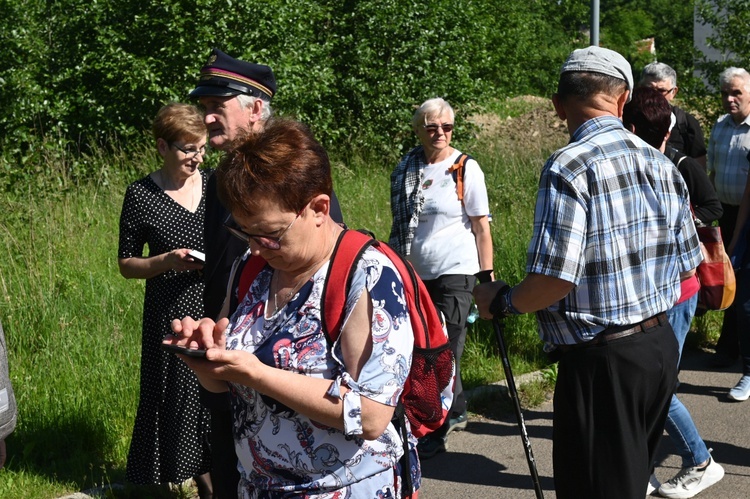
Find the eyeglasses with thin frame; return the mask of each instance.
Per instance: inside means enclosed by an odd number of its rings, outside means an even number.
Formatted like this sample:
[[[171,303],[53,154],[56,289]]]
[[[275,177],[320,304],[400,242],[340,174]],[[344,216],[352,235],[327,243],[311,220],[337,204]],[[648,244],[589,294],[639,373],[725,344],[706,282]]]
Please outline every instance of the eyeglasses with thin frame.
[[[186,149],[182,147],[175,143],[171,143],[175,148],[185,154],[188,159],[194,159],[199,153],[202,157],[206,155],[207,150],[205,145],[197,149]]]
[[[249,246],[251,239],[264,248],[272,250],[279,250],[281,247],[281,241],[304,211],[307,206],[306,204],[297,214],[290,224],[277,236],[273,236],[249,234],[233,226],[234,221],[228,218],[224,223],[224,227],[234,236],[241,240]]]
[[[433,134],[437,132],[439,128],[442,128],[443,132],[447,134],[453,131],[454,124],[450,123],[446,123],[441,125],[435,124],[427,124],[422,126],[428,133]]]
[[[661,94],[665,96],[674,91],[676,87],[673,87],[669,89],[664,89],[656,88]]]

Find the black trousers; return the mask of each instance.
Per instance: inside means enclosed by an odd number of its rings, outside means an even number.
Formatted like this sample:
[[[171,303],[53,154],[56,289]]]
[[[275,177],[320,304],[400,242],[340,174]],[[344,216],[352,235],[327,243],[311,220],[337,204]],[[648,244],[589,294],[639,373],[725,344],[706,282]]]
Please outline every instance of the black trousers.
[[[732,358],[736,358],[740,352],[737,319],[737,313],[744,313],[733,304],[724,311],[721,333],[716,345],[716,351]],[[727,205],[722,203],[723,214],[720,220],[720,226],[725,247],[728,246],[732,239],[739,209],[739,207],[734,205]]]
[[[450,412],[449,417],[455,417],[466,412],[467,404],[461,381],[460,361],[465,345],[467,320],[473,299],[472,292],[477,279],[474,275],[443,275],[436,279],[423,281],[435,305],[443,314],[445,318],[451,348],[456,360],[456,377],[454,397]],[[447,423],[433,434],[437,436],[443,436],[447,431],[448,427]]]
[[[563,354],[558,364],[558,376],[554,397],[553,438],[553,465],[557,499],[644,499],[655,451],[663,431],[671,397],[677,382],[678,344],[670,325],[666,325],[606,343],[575,349]]]
[[[200,392],[201,403],[211,411],[211,457],[212,461],[211,476],[214,499],[236,499],[238,495],[239,472],[233,433],[233,421],[229,393],[212,393],[201,387]]]

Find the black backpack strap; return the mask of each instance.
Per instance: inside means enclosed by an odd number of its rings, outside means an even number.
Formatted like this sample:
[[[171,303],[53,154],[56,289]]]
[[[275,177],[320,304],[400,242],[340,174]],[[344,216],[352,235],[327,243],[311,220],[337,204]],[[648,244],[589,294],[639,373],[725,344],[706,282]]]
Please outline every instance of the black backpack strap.
[[[402,440],[403,454],[399,462],[402,485],[401,483],[402,496],[406,497],[412,494],[414,486],[411,473],[411,454],[405,420],[406,417],[403,403],[399,401],[394,412],[393,417],[391,421]]]

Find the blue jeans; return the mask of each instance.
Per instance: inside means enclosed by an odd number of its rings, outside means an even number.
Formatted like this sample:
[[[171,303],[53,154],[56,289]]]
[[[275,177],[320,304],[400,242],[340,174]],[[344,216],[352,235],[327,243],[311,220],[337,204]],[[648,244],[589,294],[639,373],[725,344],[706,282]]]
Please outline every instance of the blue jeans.
[[[667,419],[665,425],[665,429],[676,447],[678,455],[682,458],[682,467],[693,467],[706,461],[710,456],[707,448],[700,436],[688,411],[674,393],[671,400]],[[695,312],[698,298],[697,294],[667,311],[667,315],[679,345],[679,355],[681,359],[683,346]]]

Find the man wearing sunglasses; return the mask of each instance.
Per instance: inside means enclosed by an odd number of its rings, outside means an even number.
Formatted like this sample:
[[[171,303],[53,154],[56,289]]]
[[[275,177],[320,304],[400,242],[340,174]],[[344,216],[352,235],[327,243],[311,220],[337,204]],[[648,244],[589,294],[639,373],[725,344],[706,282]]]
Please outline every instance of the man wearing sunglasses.
[[[238,60],[217,49],[213,49],[206,64],[201,68],[196,88],[188,95],[197,99],[204,112],[210,147],[228,152],[236,140],[244,135],[261,131],[272,114],[270,102],[277,89],[275,77],[270,66]],[[246,241],[250,238],[267,247],[277,246],[284,234],[273,237],[247,235],[241,232],[217,197],[215,176],[210,176],[206,187],[205,236],[206,262],[204,266],[205,289],[204,294],[204,315],[215,319],[222,309],[232,264],[247,248]],[[216,499],[236,498],[239,477],[235,452],[229,398],[224,394],[211,394],[202,389],[202,402],[211,409],[212,425],[212,474]],[[337,197],[331,192],[331,219],[342,224],[343,218]]]

